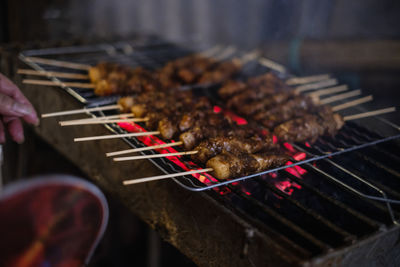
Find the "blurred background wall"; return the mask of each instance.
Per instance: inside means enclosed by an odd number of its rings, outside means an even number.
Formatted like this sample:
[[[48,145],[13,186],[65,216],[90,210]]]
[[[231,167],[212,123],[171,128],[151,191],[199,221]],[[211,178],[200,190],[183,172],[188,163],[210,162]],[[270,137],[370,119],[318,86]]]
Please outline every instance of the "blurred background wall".
[[[400,37],[400,1],[358,0],[253,0],[248,1],[234,0],[88,0],[70,0],[66,1],[56,0],[3,0],[0,6],[2,13],[2,41],[22,41],[45,38],[55,39],[66,38],[70,36],[102,36],[119,35],[126,36],[142,32],[156,34],[171,40],[184,42],[189,40],[210,43],[227,43],[250,48],[275,40],[291,40],[295,38],[329,39],[348,38],[360,38],[379,39]]]

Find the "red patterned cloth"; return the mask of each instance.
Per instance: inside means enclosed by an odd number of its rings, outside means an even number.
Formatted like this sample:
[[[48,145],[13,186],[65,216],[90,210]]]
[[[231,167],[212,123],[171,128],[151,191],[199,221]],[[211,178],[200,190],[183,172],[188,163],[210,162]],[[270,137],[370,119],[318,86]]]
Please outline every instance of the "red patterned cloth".
[[[80,179],[63,176],[58,179],[53,178],[47,179],[35,179],[13,185],[1,192],[0,197],[0,266],[39,266],[48,267],[81,266],[87,262],[94,248],[104,231],[108,218],[108,208],[104,197],[96,187]]]

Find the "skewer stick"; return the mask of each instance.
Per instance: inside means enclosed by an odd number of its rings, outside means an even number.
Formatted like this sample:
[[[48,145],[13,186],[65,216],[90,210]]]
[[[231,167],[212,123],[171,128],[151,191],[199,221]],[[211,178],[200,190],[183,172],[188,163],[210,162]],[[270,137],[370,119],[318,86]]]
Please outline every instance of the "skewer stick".
[[[147,118],[128,118],[126,119],[118,119],[104,120],[86,121],[67,122],[59,122],[60,125],[63,126],[85,125],[102,124],[114,123],[131,122],[144,122],[150,120]]]
[[[198,151],[186,151],[184,152],[166,153],[162,154],[150,155],[144,155],[138,156],[124,157],[114,158],[113,161],[121,161],[136,160],[143,159],[158,158],[174,156],[189,155],[198,153]]]
[[[345,91],[348,90],[348,86],[346,85],[340,85],[342,86],[337,86],[325,89],[318,90],[314,92],[308,94],[312,97],[320,97],[320,96],[332,94]]]
[[[367,102],[371,101],[373,100],[373,96],[371,95],[364,97],[351,101],[341,104],[337,105],[333,107],[332,106],[332,110],[336,112],[337,111],[341,110],[354,106]]]
[[[260,54],[259,51],[255,50],[254,51],[247,53],[244,55],[239,59],[241,64],[243,65],[258,58]]]
[[[396,108],[394,107],[390,107],[388,108],[380,109],[378,110],[361,113],[347,116],[343,117],[344,122],[345,121],[348,121],[362,118],[379,115],[396,111]]]
[[[217,45],[207,50],[197,53],[197,55],[204,57],[211,57],[216,53],[222,48],[220,45]]]
[[[123,107],[121,105],[115,104],[117,105],[110,105],[98,107],[91,108],[87,108],[72,110],[57,112],[42,114],[41,117],[44,118],[57,116],[70,115],[84,113],[96,111],[102,111],[109,110],[120,109],[120,111]]]
[[[152,181],[165,179],[182,176],[192,174],[200,173],[204,173],[213,171],[213,169],[211,168],[206,168],[204,169],[196,170],[183,172],[171,174],[156,176],[148,177],[144,178],[140,178],[136,179],[128,180],[123,181],[123,185],[128,185],[135,184]]]
[[[59,122],[60,124],[64,123],[77,122],[84,122],[97,121],[115,119],[117,119],[130,118],[135,116],[131,113],[121,113],[123,114],[111,115],[109,116],[95,117],[80,119],[71,120],[61,121]]]
[[[115,156],[119,155],[132,153],[150,150],[156,149],[169,147],[178,146],[183,144],[183,142],[179,141],[178,142],[168,143],[159,145],[155,145],[147,147],[131,149],[118,151],[106,153],[107,158],[108,157]]]
[[[107,135],[97,136],[84,137],[78,138],[74,138],[74,142],[89,141],[95,140],[112,139],[116,138],[133,137],[144,136],[153,135],[157,135],[161,133],[158,131],[152,131],[150,132],[140,132],[136,133],[118,134]]]
[[[320,100],[319,103],[322,104],[322,105],[331,103],[337,101],[352,97],[356,96],[361,94],[361,90],[352,90],[354,91],[349,91],[349,92],[333,96]]]
[[[94,89],[95,87],[95,85],[90,83],[70,82],[58,82],[45,80],[25,79],[22,82],[25,84],[43,85],[47,86],[51,86],[70,87],[81,88],[90,89]]]
[[[214,56],[215,59],[218,60],[222,61],[223,60],[230,57],[231,55],[235,53],[237,49],[233,46],[229,46],[227,47],[222,51],[221,51],[219,55]]]
[[[90,65],[77,63],[62,61],[58,60],[48,59],[37,57],[26,57],[26,60],[29,61],[42,64],[56,66],[73,69],[87,70],[91,67]]]
[[[322,75],[318,75],[299,77],[289,78],[286,82],[287,85],[299,85],[304,84],[317,82],[325,80],[330,79],[330,74],[320,74]]]
[[[338,85],[336,84],[339,82],[335,79],[329,79],[325,80],[318,82],[307,84],[295,87],[294,91],[298,93],[311,90],[315,90],[321,88]]]
[[[85,74],[72,73],[60,72],[39,71],[35,70],[27,69],[18,69],[17,72],[19,74],[31,75],[40,76],[45,76],[49,77],[52,76],[61,78],[80,79],[85,79],[85,80],[89,79],[89,76]]]

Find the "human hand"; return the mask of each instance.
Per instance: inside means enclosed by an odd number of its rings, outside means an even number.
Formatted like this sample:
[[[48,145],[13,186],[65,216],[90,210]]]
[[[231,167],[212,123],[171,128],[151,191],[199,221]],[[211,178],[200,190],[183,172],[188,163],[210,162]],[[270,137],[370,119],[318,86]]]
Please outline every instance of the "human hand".
[[[22,119],[28,123],[38,125],[39,121],[36,112],[31,104],[27,99],[21,92],[18,87],[7,78],[4,75],[0,74],[0,114],[1,118],[0,125],[0,143],[4,143],[6,139],[5,134],[6,128],[9,133],[11,137],[15,142],[20,143],[24,142],[24,137],[23,128],[21,120]]]

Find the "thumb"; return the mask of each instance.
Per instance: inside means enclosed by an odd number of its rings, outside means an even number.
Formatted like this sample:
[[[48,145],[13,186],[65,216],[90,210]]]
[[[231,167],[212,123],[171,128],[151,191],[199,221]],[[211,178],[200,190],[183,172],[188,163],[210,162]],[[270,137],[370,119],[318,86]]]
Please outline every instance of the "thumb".
[[[16,101],[12,98],[6,95],[0,93],[0,115],[7,116],[15,116],[20,117],[28,115],[34,112],[30,106],[31,105],[24,104]]]

